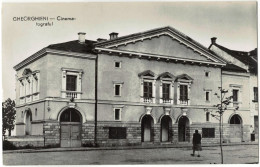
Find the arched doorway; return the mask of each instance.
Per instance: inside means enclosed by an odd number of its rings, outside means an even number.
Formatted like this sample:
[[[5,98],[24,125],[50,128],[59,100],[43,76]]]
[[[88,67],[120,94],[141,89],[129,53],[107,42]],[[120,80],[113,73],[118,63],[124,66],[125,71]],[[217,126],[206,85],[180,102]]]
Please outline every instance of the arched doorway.
[[[152,116],[148,115],[146,115],[142,118],[141,127],[141,138],[142,142],[151,142],[153,139],[153,126],[154,122]]]
[[[25,125],[26,123],[25,128],[25,135],[31,135],[31,128],[32,114],[30,110],[27,110],[25,116]]]
[[[60,117],[61,133],[61,147],[81,147],[81,126],[82,118],[80,113],[76,109],[70,108],[62,112],[62,113]]]
[[[172,133],[171,134],[172,125],[172,121],[170,117],[171,116],[168,116],[166,115],[162,117],[161,122],[161,142],[167,142],[171,141]]]
[[[178,136],[179,142],[184,142],[189,141],[190,136],[189,132],[190,134],[189,124],[189,120],[186,116],[182,116],[179,118],[178,125]]]
[[[229,135],[230,133],[229,139],[230,137],[230,142],[242,142],[243,137],[242,128],[242,118],[237,114],[236,114],[232,116],[229,121],[230,127],[230,131]]]

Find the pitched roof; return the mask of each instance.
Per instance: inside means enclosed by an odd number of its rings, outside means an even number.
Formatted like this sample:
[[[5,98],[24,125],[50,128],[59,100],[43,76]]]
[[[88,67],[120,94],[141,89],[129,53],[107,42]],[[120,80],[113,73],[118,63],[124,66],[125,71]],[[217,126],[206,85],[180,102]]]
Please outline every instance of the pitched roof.
[[[106,41],[99,42],[94,44],[98,47],[103,47],[111,44],[115,42],[121,43],[129,40],[134,39],[138,37],[144,37],[148,35],[151,35],[156,34],[162,32],[169,31],[175,34],[186,41],[193,46],[205,52],[207,52],[211,54],[216,58],[222,62],[225,62],[222,57],[218,56],[217,54],[201,44],[183,33],[176,29],[170,26],[165,26],[167,27],[163,27],[150,30],[146,31],[123,36],[119,37],[115,39],[111,39]]]
[[[96,42],[97,41],[85,40],[85,43],[79,43],[79,41],[77,40],[73,40],[75,41],[72,41],[61,43],[49,45],[47,48],[52,49],[66,51],[70,52],[85,53],[90,53],[95,54],[94,50],[93,52],[94,46],[94,45]]]
[[[227,63],[226,66],[225,66],[221,68],[225,71],[238,72],[245,72],[245,73],[248,71],[240,67],[233,64]]]
[[[258,71],[257,70],[257,49],[255,49],[249,52],[241,51],[231,50],[225,47],[215,43],[213,45],[224,51],[230,55],[231,56],[235,58],[245,64],[249,66],[249,70],[252,72]],[[237,68],[233,66],[236,66],[234,65],[231,66],[230,64],[226,67],[224,68],[230,67],[232,69]]]

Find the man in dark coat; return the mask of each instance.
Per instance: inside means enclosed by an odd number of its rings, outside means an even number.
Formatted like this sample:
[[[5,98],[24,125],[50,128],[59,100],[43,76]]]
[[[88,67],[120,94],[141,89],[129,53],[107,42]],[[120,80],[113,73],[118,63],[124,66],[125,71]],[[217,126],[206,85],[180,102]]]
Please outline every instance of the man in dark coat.
[[[202,150],[201,145],[201,134],[198,133],[198,130],[195,130],[195,133],[193,135],[193,154],[190,155],[194,156],[195,155],[195,151],[198,151],[198,157],[200,157],[199,152],[200,151]]]

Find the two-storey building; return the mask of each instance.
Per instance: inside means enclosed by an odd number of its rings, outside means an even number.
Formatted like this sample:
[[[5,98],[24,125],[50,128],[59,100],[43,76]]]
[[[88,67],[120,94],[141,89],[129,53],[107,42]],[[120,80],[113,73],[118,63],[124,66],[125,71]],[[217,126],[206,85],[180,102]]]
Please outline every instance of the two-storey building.
[[[229,107],[238,107],[237,111],[233,113],[237,121],[232,122],[232,120],[229,120],[228,123],[233,124],[231,128],[233,128],[230,139],[232,140],[239,141],[243,140],[243,132],[250,130],[250,133],[256,133],[256,138],[258,138],[258,92],[257,69],[257,48],[249,52],[241,51],[231,50],[221,45],[216,43],[216,38],[214,37],[209,48],[225,60],[227,64],[222,70],[223,88],[229,90],[229,95],[233,95],[233,104]],[[242,129],[243,125],[246,122],[250,124],[250,129]]]
[[[211,112],[217,109],[213,107],[219,101],[214,95],[222,85],[221,68],[225,66],[226,62],[216,54],[184,34],[171,27],[163,27],[139,33],[118,37],[118,33],[110,33],[110,40],[102,39],[91,41],[85,39],[85,33],[79,33],[79,40],[51,45],[41,50],[23,61],[14,67],[17,72],[17,82],[16,86],[17,96],[17,114],[16,127],[17,137],[11,140],[18,145],[20,141],[28,141],[32,144],[45,146],[50,145],[65,147],[90,146],[96,144],[103,146],[153,144],[162,144],[190,142],[195,129],[199,130],[203,137],[202,142],[219,142],[219,121],[211,117]],[[243,120],[243,129],[249,128],[249,122]],[[230,112],[225,117],[231,119],[234,114]],[[229,127],[227,127],[226,134],[228,138]],[[244,131],[245,136],[250,134]],[[242,115],[246,119],[248,115]],[[244,136],[243,140],[249,140]]]

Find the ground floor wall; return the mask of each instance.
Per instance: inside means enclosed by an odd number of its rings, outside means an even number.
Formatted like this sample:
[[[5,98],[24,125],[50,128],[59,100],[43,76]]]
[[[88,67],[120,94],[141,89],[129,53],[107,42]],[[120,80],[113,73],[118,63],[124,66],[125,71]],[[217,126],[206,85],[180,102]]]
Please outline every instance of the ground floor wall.
[[[95,131],[94,112],[93,103],[89,104],[73,102],[46,102],[45,106],[47,110],[45,116],[41,119],[32,115],[32,119],[30,123],[31,131],[29,135],[25,135],[27,122],[23,118],[16,126],[17,137],[10,137],[9,139],[18,146],[29,144],[39,147],[63,147],[62,140],[64,136],[74,133],[79,146],[86,146],[90,147],[95,145],[102,146],[130,146],[146,144],[169,144],[192,143],[192,137],[195,130],[199,130],[202,135],[202,143],[218,143],[220,139],[219,121],[211,116],[210,108],[204,107],[198,107],[186,106],[180,107],[152,105],[133,105],[111,104],[99,104],[98,108],[96,136],[96,144],[95,142]],[[230,110],[225,112],[223,119],[223,142],[237,142],[250,141],[250,114],[246,111],[234,111]],[[64,112],[71,109],[75,110],[81,118],[77,125],[73,125],[79,129],[76,131],[70,130],[70,132],[65,132],[67,129],[72,128],[72,124],[68,123],[62,125],[61,116]],[[232,124],[231,118],[235,115],[240,119],[239,124]],[[120,109],[119,120],[115,120],[115,109]],[[21,108],[18,112],[22,112]],[[38,108],[38,111],[42,109]]]

